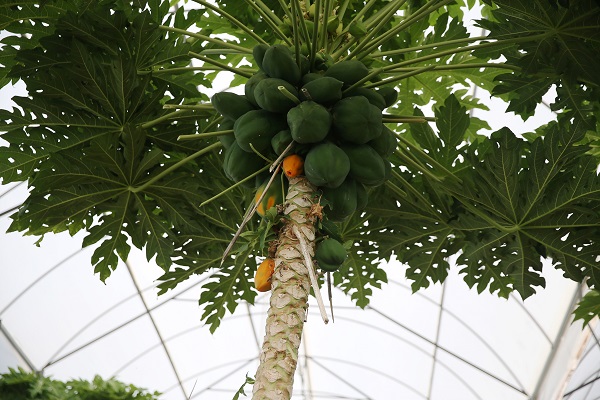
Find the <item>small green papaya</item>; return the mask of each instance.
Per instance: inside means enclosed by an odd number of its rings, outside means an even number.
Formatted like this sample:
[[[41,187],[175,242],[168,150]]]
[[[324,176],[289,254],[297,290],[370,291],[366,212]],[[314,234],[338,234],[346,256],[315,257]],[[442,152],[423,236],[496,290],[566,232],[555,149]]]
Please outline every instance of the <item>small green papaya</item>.
[[[330,238],[326,238],[318,243],[315,250],[315,259],[320,263],[318,264],[324,263],[332,265],[341,265],[346,259],[348,255],[346,250],[340,242],[334,239]]]
[[[341,81],[348,86],[352,85],[364,78],[369,74],[368,68],[361,62],[357,60],[344,60],[330,66],[325,72],[325,76],[332,77]]]
[[[305,158],[304,169],[305,176],[313,185],[324,187],[335,188],[341,185],[344,181],[350,170],[350,160],[343,150],[331,142],[326,142],[312,147],[308,152]]]
[[[383,111],[387,107],[384,98],[377,92],[375,90],[363,87],[358,87],[344,94],[344,97],[360,96],[364,96],[370,103],[378,108]]]
[[[214,94],[211,99],[211,102],[213,106],[220,114],[229,119],[235,120],[247,112],[255,109],[255,106],[244,96],[229,92],[220,92]]]
[[[324,77],[322,74],[311,72],[310,72],[302,76],[301,82],[303,86],[304,85],[307,85],[306,84],[315,80],[320,79]]]
[[[303,101],[297,106],[289,110],[287,114],[287,121],[293,139],[299,143],[316,143],[324,140],[329,132],[332,123],[332,119],[331,115],[327,109],[321,105],[313,101]]]
[[[275,78],[282,79],[294,85],[295,85],[300,81],[301,75],[301,71],[289,47],[285,45],[280,44],[271,46],[266,51],[262,63],[263,69],[270,77]]]
[[[218,140],[221,142],[222,146],[226,149],[230,147],[231,145],[235,140],[235,136],[232,134],[226,134],[218,136]],[[219,131],[232,130],[234,125],[234,121],[229,119],[225,119],[220,125],[219,123],[218,129]]]
[[[264,79],[269,77],[263,72],[259,71],[253,75],[249,78],[244,87],[245,96],[253,105],[258,107],[258,104],[255,99],[254,92],[257,84]]]
[[[357,192],[357,202],[356,209],[359,211],[363,211],[366,206],[368,202],[368,193],[366,189],[363,184],[357,182],[356,186]]]
[[[334,221],[342,221],[354,213],[357,208],[357,183],[354,179],[347,177],[342,184],[335,188],[322,188],[322,199],[328,202],[324,209],[326,217]]]
[[[287,128],[287,124],[283,115],[273,113],[263,110],[254,110],[245,114],[241,117],[237,119],[234,125],[234,133],[236,141],[243,150],[247,152],[254,152],[253,147],[257,152],[267,153],[271,146],[271,140],[275,134],[282,130]]]
[[[263,70],[263,66],[262,65],[265,53],[269,49],[269,45],[262,43],[255,46],[252,51],[253,57],[258,67],[262,70]]]
[[[265,161],[260,157],[254,153],[248,153],[241,148],[235,140],[229,148],[225,150],[224,156],[223,167],[226,176],[234,182],[238,182],[243,179],[261,169],[265,165]],[[254,182],[250,182],[249,187],[253,186]]]
[[[371,147],[367,145],[354,145],[348,144],[342,146],[342,149],[348,157],[350,161],[350,168],[349,175],[357,181],[368,186],[376,186],[384,183],[386,177],[385,160]]]
[[[279,113],[285,113],[290,109],[296,105],[296,103],[285,95],[282,92],[278,87],[282,87],[297,98],[298,94],[296,88],[286,81],[278,78],[267,78],[260,81],[256,86],[254,92],[254,96],[256,103],[264,110]]]
[[[381,110],[371,104],[363,95],[344,98],[336,103],[332,109],[333,119],[333,126],[337,136],[344,140],[352,143],[363,144],[379,136],[383,127]]]
[[[284,129],[277,133],[271,140],[271,145],[273,149],[278,156],[286,149],[293,140],[291,133],[289,129]]]
[[[386,107],[390,107],[394,105],[397,101],[398,97],[398,93],[394,88],[387,86],[383,86],[385,87],[380,87],[377,91],[384,99]]]
[[[393,154],[396,149],[398,144],[397,139],[395,133],[388,128],[383,124],[382,133],[377,137],[367,142],[367,145],[371,146],[378,154],[384,158],[386,158]]]
[[[331,77],[322,77],[322,78],[307,82],[300,90],[300,96],[302,100],[311,100],[318,103],[326,105],[333,104],[342,98],[342,90],[343,82]]]

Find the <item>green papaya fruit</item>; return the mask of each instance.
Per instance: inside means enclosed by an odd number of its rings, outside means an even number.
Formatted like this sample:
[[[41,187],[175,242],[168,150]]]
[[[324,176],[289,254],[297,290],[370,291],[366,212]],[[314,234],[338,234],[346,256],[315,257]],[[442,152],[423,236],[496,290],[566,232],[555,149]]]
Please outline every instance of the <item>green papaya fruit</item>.
[[[305,158],[304,169],[305,176],[313,185],[323,187],[336,188],[342,184],[350,171],[350,160],[343,150],[331,142],[325,142],[312,147],[308,152]]]
[[[383,111],[387,107],[384,98],[377,92],[375,90],[363,87],[358,87],[344,94],[344,97],[360,96],[364,96],[370,103],[378,108]]]
[[[334,221],[342,221],[356,211],[357,207],[357,182],[348,176],[339,187],[333,188],[322,188],[322,198],[327,204],[324,208],[326,217]]]
[[[377,137],[367,142],[367,145],[371,146],[378,154],[384,158],[386,158],[393,154],[396,149],[398,144],[397,139],[395,133],[388,128],[384,124],[381,134]]]
[[[382,130],[382,114],[380,109],[372,105],[363,95],[344,98],[336,103],[332,110],[334,131],[339,138],[352,143],[363,144],[379,136]]]
[[[303,85],[299,92],[302,100],[311,100],[320,104],[329,105],[336,102],[342,98],[342,90],[343,82],[331,77],[322,77],[322,78],[311,81]]]
[[[293,139],[299,143],[316,143],[325,139],[329,132],[332,123],[332,119],[331,115],[327,109],[321,105],[313,101],[303,101],[297,106],[289,110],[287,114],[287,121]]]
[[[260,81],[256,86],[254,92],[254,96],[256,103],[264,110],[279,113],[285,113],[290,109],[296,105],[296,103],[285,95],[282,92],[278,87],[282,87],[297,98],[298,94],[296,88],[286,81],[278,78],[267,78]]]
[[[308,73],[309,73],[310,69],[310,62],[307,56],[303,55],[300,55],[300,64],[301,76],[303,76]]]
[[[357,60],[344,60],[330,66],[325,72],[325,76],[332,77],[341,81],[348,86],[352,85],[364,78],[369,74],[368,68],[361,62]]]
[[[323,263],[335,265],[341,265],[346,259],[348,255],[346,250],[340,242],[334,239],[330,238],[326,238],[317,244],[315,251],[315,258],[319,263],[319,264]]]
[[[289,129],[285,129],[277,133],[271,140],[271,145],[273,149],[278,156],[286,149],[293,140],[291,133]]]
[[[218,140],[221,142],[222,146],[226,149],[230,147],[231,145],[235,140],[235,136],[232,134],[226,134],[218,136]],[[220,125],[219,123],[218,130],[221,131],[228,130],[232,130],[234,125],[234,121],[229,119],[225,119]]]
[[[235,140],[229,148],[225,150],[224,156],[223,167],[226,176],[234,182],[238,182],[243,179],[259,170],[265,166],[265,161],[260,157],[254,153],[248,153],[241,148]],[[248,184],[249,188],[255,185],[253,181]]]
[[[254,92],[257,84],[264,79],[269,77],[263,72],[260,71],[256,73],[250,78],[249,78],[244,87],[245,96],[253,105],[258,107],[258,104],[255,99]]]
[[[262,70],[264,70],[262,65],[265,53],[269,49],[269,45],[263,43],[255,46],[252,51],[253,57],[258,67]]]
[[[315,55],[315,69],[319,71],[327,71],[333,64],[334,66],[334,61],[332,57],[328,54],[323,53],[318,51]]]
[[[377,91],[384,99],[386,108],[389,107],[393,106],[397,101],[398,97],[398,93],[394,88],[387,86],[383,86],[385,87],[380,87]]]
[[[282,79],[294,85],[295,85],[300,81],[301,75],[301,71],[290,48],[285,45],[280,44],[271,46],[266,51],[262,63],[263,69],[270,77],[275,78]]]
[[[244,96],[229,92],[220,92],[214,94],[211,99],[211,102],[213,106],[220,114],[229,119],[235,120],[247,112],[255,109],[255,106]]]
[[[320,79],[324,77],[322,74],[311,72],[310,72],[302,76],[301,82],[303,86],[304,85],[307,85],[306,84],[315,80]]]
[[[275,134],[282,130],[287,128],[287,124],[283,115],[273,113],[263,110],[254,110],[245,114],[241,117],[237,119],[234,125],[234,133],[236,140],[242,150],[249,152],[254,152],[253,147],[256,151],[267,154],[271,146],[271,140]]]
[[[368,193],[366,189],[363,184],[357,182],[356,186],[357,192],[357,202],[356,209],[359,211],[363,211],[366,206],[368,202]]]
[[[376,186],[385,182],[386,176],[386,171],[385,160],[371,147],[367,145],[354,145],[348,144],[341,147],[348,157],[350,161],[350,167],[349,176],[361,183],[368,186]]]

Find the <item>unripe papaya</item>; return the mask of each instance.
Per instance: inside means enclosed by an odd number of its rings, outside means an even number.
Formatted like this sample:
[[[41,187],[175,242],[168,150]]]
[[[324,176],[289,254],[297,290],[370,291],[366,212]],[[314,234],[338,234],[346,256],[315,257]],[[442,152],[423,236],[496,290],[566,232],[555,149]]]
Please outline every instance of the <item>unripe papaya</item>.
[[[258,202],[270,178],[269,176],[256,190],[254,201],[257,206],[256,211],[261,217],[264,217],[267,211],[278,204],[283,203],[285,193],[287,189],[284,182],[282,182],[281,175],[277,175],[268,189],[262,200]]]
[[[324,77],[322,74],[311,72],[310,72],[302,76],[301,83],[304,85],[315,80],[320,79]]]
[[[267,258],[261,263],[257,269],[254,279],[255,288],[261,292],[265,292],[271,290],[271,281],[275,266],[275,262],[272,258]]]
[[[381,87],[377,90],[379,94],[383,97],[385,102],[386,108],[389,107],[393,106],[396,102],[398,98],[398,93],[394,88],[387,86],[383,86],[385,87]]]
[[[225,151],[224,155],[223,168],[226,176],[234,182],[238,182],[243,179],[264,167],[265,161],[260,157],[254,153],[249,153],[241,149],[236,140]],[[249,186],[253,186],[251,183]]]
[[[356,186],[357,192],[357,203],[356,208],[358,211],[362,211],[366,206],[368,202],[368,193],[366,189],[362,184],[357,182]]]
[[[256,86],[254,92],[254,98],[258,105],[264,110],[279,113],[285,113],[297,104],[281,92],[279,88],[281,86],[297,98],[298,94],[296,88],[284,80],[276,78],[267,78],[260,81]]]
[[[366,143],[370,146],[381,156],[384,158],[386,158],[393,154],[396,149],[398,144],[397,139],[395,133],[388,128],[384,124],[381,135]]]
[[[333,118],[333,126],[338,137],[346,141],[359,144],[364,144],[380,135],[383,127],[381,110],[374,106],[363,96],[355,96],[342,99],[335,104],[332,110]]]
[[[276,134],[271,140],[271,145],[273,149],[278,156],[286,149],[293,140],[291,133],[289,129],[284,129]]]
[[[335,188],[322,188],[322,197],[328,204],[325,208],[325,213],[328,218],[334,221],[342,221],[356,211],[357,207],[357,182],[350,177],[347,177],[341,185]]]
[[[269,45],[262,43],[255,46],[252,51],[253,57],[258,67],[262,70],[263,70],[263,66],[262,65],[265,53],[269,49]]]
[[[263,69],[270,77],[282,79],[294,85],[295,85],[300,81],[301,75],[301,71],[299,67],[296,63],[295,58],[289,48],[285,45],[278,45],[270,46],[264,55],[262,62]]]
[[[256,106],[259,106],[255,99],[254,92],[257,84],[264,79],[269,78],[264,72],[260,72],[255,73],[251,78],[249,78],[244,87],[245,95],[249,102]]]
[[[332,117],[328,110],[324,107],[313,101],[304,101],[297,106],[289,110],[287,114],[287,121],[293,139],[299,143],[316,143],[324,140],[329,132],[332,122]]]
[[[350,86],[364,78],[369,74],[368,68],[361,62],[357,60],[344,60],[332,65],[325,71],[325,75],[342,81],[345,85]]]
[[[341,185],[350,171],[350,160],[344,151],[334,144],[329,142],[325,142],[317,145],[311,148],[305,158],[304,171],[307,178],[313,185],[332,188],[335,188]]]
[[[354,145],[348,144],[341,147],[350,160],[350,168],[349,175],[357,181],[368,186],[376,186],[382,184],[386,178],[386,168],[384,160],[381,157],[373,148],[367,145]]]
[[[226,118],[235,120],[247,112],[255,109],[255,106],[244,96],[229,92],[220,92],[214,94],[211,99],[211,103],[218,112]]]
[[[311,100],[320,104],[328,105],[336,102],[342,98],[342,90],[343,82],[331,77],[322,77],[320,78],[306,83],[300,90],[300,95],[302,100]]]
[[[360,96],[364,96],[371,104],[382,110],[386,109],[386,104],[384,99],[379,93],[374,90],[368,88],[362,87],[357,87],[344,95],[344,97]]]
[[[230,147],[231,145],[235,140],[235,136],[232,134],[226,134],[218,136],[218,140],[221,142],[222,146],[226,149]],[[225,119],[220,125],[219,123],[218,130],[221,131],[228,130],[232,130],[234,125],[234,121],[229,119]]]
[[[271,140],[276,133],[287,128],[284,115],[272,113],[264,110],[254,110],[245,114],[236,120],[234,127],[234,134],[237,142],[242,150],[249,152],[254,152],[253,147],[257,151],[262,153],[269,149],[271,145]]]
[[[315,251],[315,258],[319,263],[320,266],[322,262],[323,263],[331,265],[337,265],[339,266],[344,263],[347,257],[347,251],[340,242],[334,239],[330,238],[326,238],[317,244]]]

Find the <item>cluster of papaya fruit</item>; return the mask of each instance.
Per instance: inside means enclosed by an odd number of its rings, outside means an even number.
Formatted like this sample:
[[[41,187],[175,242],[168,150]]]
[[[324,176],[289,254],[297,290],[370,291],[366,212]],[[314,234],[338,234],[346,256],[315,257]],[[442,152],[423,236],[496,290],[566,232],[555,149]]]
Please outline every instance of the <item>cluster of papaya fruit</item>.
[[[315,72],[309,72],[310,61],[303,54],[298,65],[293,50],[285,45],[259,45],[254,48],[253,55],[260,70],[247,81],[244,95],[226,92],[218,93],[212,97],[212,105],[226,118],[218,130],[233,130],[233,135],[222,135],[218,137],[226,149],[223,163],[225,175],[237,182],[263,168],[269,159],[274,160],[292,143],[291,157],[284,164],[284,171],[289,178],[303,172],[307,179],[321,191],[327,219],[341,221],[366,205],[368,199],[367,188],[384,183],[391,171],[388,158],[396,148],[395,134],[382,123],[382,111],[397,101],[397,91],[387,86],[376,90],[359,86],[348,89],[368,76],[369,70],[362,62],[355,60],[340,61],[319,71],[322,64],[315,62]],[[270,206],[282,202],[279,194],[286,191],[276,186],[264,197],[265,203],[258,206],[261,216]],[[260,175],[258,182],[252,182],[260,193],[265,177]]]
[[[238,182],[261,169],[287,151],[283,164],[284,174],[289,178],[303,174],[319,191],[325,217],[333,221],[342,221],[368,204],[368,188],[383,184],[391,172],[389,158],[397,146],[395,134],[383,124],[382,111],[396,102],[398,93],[391,87],[371,89],[359,85],[369,77],[369,69],[359,60],[345,60],[334,63],[318,52],[312,65],[304,48],[297,61],[294,49],[284,45],[260,45],[254,47],[253,56],[260,69],[245,83],[244,96],[229,92],[215,93],[211,101],[215,109],[225,118],[218,130],[234,132],[218,136],[225,149],[223,166],[225,174],[233,181]],[[282,203],[287,189],[287,179],[276,179],[258,204],[268,176],[259,174],[253,184],[256,190],[257,213],[262,216],[274,205]],[[346,257],[346,252],[341,244],[332,238],[320,241],[316,257],[322,269],[332,271],[338,268]]]

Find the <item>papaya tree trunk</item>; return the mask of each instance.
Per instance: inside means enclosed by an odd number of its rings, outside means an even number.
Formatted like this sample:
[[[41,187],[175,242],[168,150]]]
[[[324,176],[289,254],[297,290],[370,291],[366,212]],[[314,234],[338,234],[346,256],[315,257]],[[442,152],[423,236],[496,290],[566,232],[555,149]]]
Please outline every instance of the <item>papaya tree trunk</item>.
[[[314,217],[311,213],[312,199],[315,193],[315,188],[305,177],[291,179],[283,213],[289,218],[280,232],[278,245],[275,258],[275,269],[272,279],[272,290],[266,324],[266,331],[260,357],[260,364],[256,373],[253,391],[253,400],[289,400],[292,395],[293,381],[298,359],[298,350],[300,345],[303,327],[307,313],[310,284],[309,273],[303,257],[300,242],[294,233],[294,225],[303,237],[310,254],[314,256],[314,244],[315,236]]]

